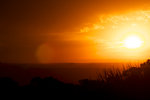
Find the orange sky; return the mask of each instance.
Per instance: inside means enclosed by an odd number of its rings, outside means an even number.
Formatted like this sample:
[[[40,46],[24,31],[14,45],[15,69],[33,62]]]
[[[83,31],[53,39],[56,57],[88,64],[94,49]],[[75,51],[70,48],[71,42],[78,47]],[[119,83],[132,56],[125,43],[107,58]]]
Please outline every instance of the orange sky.
[[[149,45],[150,41],[148,37],[149,37],[150,33],[149,29],[150,19],[150,1],[146,0],[49,0],[51,1],[43,0],[34,0],[30,1],[24,0],[11,0],[7,1],[0,1],[1,12],[0,21],[0,62],[21,63],[44,63],[67,62],[118,62],[129,61],[138,60],[136,61],[144,60],[149,58],[149,53],[150,49]],[[124,47],[123,42],[126,38],[132,34],[136,34],[144,42],[140,48],[134,49],[129,49]]]

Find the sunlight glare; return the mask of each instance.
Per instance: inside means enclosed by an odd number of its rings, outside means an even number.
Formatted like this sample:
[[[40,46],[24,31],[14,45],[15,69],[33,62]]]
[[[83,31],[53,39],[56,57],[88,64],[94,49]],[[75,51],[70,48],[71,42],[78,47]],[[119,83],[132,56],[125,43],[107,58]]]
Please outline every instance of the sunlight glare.
[[[138,36],[130,36],[126,38],[124,42],[124,45],[126,48],[133,49],[141,47],[143,42]]]

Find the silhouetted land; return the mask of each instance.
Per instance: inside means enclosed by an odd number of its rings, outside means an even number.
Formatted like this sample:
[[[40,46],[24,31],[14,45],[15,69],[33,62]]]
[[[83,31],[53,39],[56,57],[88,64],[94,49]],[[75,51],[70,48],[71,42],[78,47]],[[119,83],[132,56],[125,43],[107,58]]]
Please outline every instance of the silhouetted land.
[[[122,71],[118,69],[111,70],[102,72],[105,74],[98,74],[98,75],[97,79],[93,80],[87,79],[79,80],[79,84],[71,84],[65,83],[57,79],[50,77],[43,78],[39,77],[34,77],[36,78],[31,79],[30,83],[23,86],[21,86],[15,81],[10,78],[0,78],[0,91],[3,92],[1,95],[5,94],[7,98],[8,96],[9,98],[11,94],[13,97],[17,96],[15,97],[21,96],[27,98],[31,96],[35,98],[39,98],[40,97],[50,99],[54,97],[55,99],[60,97],[62,98],[79,99],[83,98],[84,99],[89,98],[93,99],[96,98],[102,100],[113,100],[111,99],[118,100],[126,100],[130,99],[135,100],[143,100],[150,99],[150,60],[148,60],[148,61],[142,64],[138,67],[136,66],[132,66],[129,68]]]
[[[78,84],[78,80],[83,79],[92,79],[96,80],[99,72],[100,74],[105,68],[106,70],[112,68],[113,66],[119,68],[123,67],[122,66],[122,64],[116,63],[117,64],[99,63],[63,63],[45,64],[10,64],[0,63],[0,77],[6,77],[13,78],[11,79],[18,81],[20,85],[24,85],[29,84],[30,80],[35,77],[39,77],[43,78],[48,77],[50,76],[66,83],[71,83]]]

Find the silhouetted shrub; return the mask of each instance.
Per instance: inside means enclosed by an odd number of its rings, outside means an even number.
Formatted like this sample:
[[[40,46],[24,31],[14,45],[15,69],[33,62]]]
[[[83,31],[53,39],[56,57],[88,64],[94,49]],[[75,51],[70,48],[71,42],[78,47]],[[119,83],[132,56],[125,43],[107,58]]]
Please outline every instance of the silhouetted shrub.
[[[31,92],[37,95],[33,95],[35,96],[39,96],[39,94],[47,94],[47,96],[52,96],[55,94],[59,96],[69,96],[78,97],[76,96],[88,97],[92,96],[93,97],[98,97],[101,99],[108,100],[112,99],[121,100],[133,99],[132,100],[138,99],[136,100],[150,99],[149,95],[150,91],[150,60],[146,60],[148,61],[144,63],[139,66],[140,67],[132,66],[125,70],[125,69],[122,71],[117,69],[113,70],[106,71],[105,70],[103,74],[99,74],[97,80],[91,80],[87,79],[79,80],[79,85],[68,84],[60,81],[56,79],[51,77],[43,78],[38,77],[34,78],[30,81],[30,84],[26,86],[20,87],[20,89],[28,91],[27,93]],[[18,88],[18,83],[9,78],[0,78],[0,88],[8,88],[12,89]]]
[[[10,78],[0,78],[0,86],[1,90],[3,88],[5,89],[10,88],[17,88],[18,87],[18,83],[13,80]]]

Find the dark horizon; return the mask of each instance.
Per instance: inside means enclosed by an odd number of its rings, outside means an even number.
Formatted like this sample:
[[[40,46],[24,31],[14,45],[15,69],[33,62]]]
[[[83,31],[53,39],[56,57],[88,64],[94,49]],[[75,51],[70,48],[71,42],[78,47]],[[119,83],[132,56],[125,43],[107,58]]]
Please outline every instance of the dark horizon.
[[[122,68],[126,66],[126,64],[116,63],[63,63],[39,64],[14,64],[4,63],[0,63],[0,78],[7,77],[8,77],[12,78],[18,82],[22,85],[28,84],[31,79],[35,77],[41,77],[43,78],[52,76],[51,77],[57,78],[62,81],[68,83],[70,83],[77,84],[79,80],[84,79],[96,79],[99,72],[100,73],[104,71],[102,70],[107,70],[115,68],[116,69],[124,69]]]
[[[130,66],[130,68],[122,70],[114,69],[108,70],[104,70],[104,74],[98,72],[96,80],[88,77],[82,77],[80,76],[80,78],[84,78],[79,80],[78,79],[78,83],[69,83],[62,80],[56,77],[50,75],[46,76],[37,76],[36,75],[36,70],[38,73],[38,75],[40,75],[38,71],[36,69],[34,69],[32,74],[27,71],[29,73],[26,73],[27,67],[23,67],[25,68],[23,71],[25,76],[23,77],[21,76],[22,72],[20,72],[20,76],[19,77],[25,82],[29,75],[35,75],[31,78],[30,78],[26,84],[21,84],[15,79],[11,77],[0,77],[0,89],[1,93],[0,96],[8,95],[4,98],[9,98],[7,97],[11,96],[11,98],[18,97],[18,95],[22,97],[29,98],[34,97],[32,98],[37,98],[42,97],[43,99],[47,98],[51,99],[52,98],[59,98],[60,95],[62,100],[62,98],[77,98],[79,99],[84,98],[84,99],[89,98],[96,99],[98,98],[104,100],[116,99],[119,100],[139,100],[143,99],[145,100],[149,99],[149,94],[150,84],[149,86],[150,80],[150,60],[148,60],[144,63],[142,63],[139,67],[135,66]],[[14,68],[16,67],[12,65],[9,67],[9,71]],[[8,67],[7,65],[2,67],[4,67],[4,68]],[[13,75],[17,75],[16,71]],[[76,73],[76,75],[82,75],[80,74]],[[48,69],[47,72],[51,72]],[[46,72],[42,72],[43,75]],[[73,74],[71,71],[70,75]],[[28,74],[28,75],[25,75],[25,73]],[[86,70],[87,72],[87,68],[85,68]],[[81,72],[83,73],[83,69]],[[1,71],[0,74],[2,74]]]

